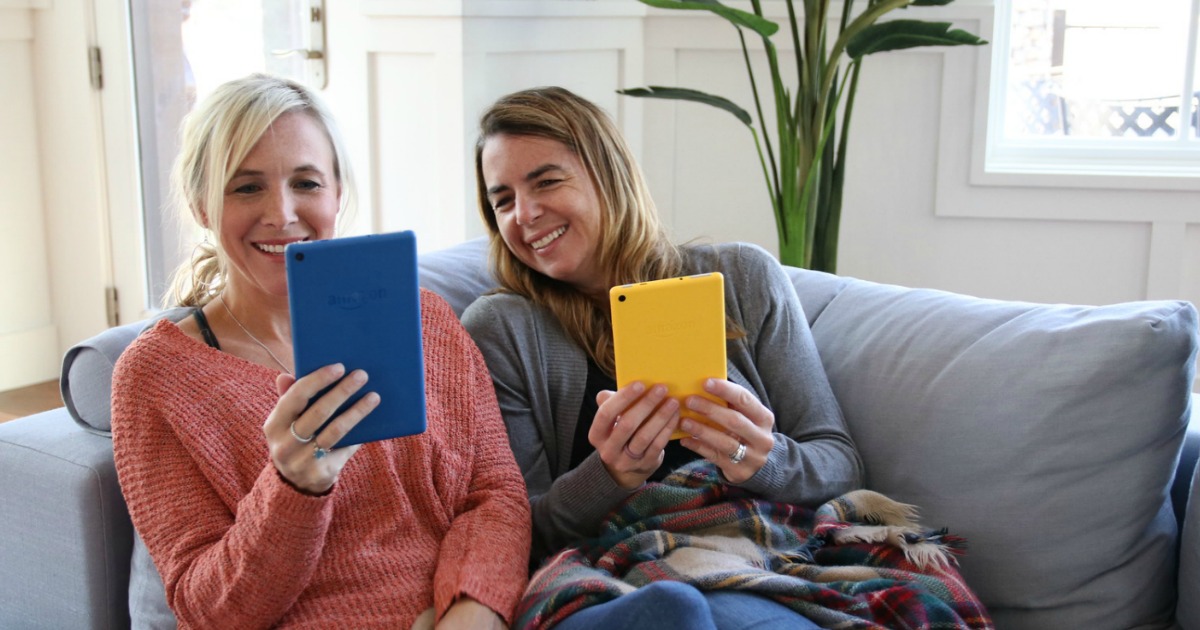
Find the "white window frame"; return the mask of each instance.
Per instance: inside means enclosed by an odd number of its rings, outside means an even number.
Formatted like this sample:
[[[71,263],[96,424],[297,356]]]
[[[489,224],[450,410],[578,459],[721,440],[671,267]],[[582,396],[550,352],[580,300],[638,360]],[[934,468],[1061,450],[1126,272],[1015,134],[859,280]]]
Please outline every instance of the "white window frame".
[[[973,169],[972,183],[983,185],[1174,190],[1200,190],[1200,141],[1187,123],[1191,115],[1191,101],[1187,98],[1180,114],[1180,134],[1174,139],[1134,142],[1118,138],[1110,139],[1086,138],[1007,139],[1004,131],[1012,10],[1012,0],[995,0],[994,26],[990,78],[987,93],[988,108],[985,150],[982,167]],[[1185,94],[1195,93],[1196,61],[1200,0],[1191,0]]]

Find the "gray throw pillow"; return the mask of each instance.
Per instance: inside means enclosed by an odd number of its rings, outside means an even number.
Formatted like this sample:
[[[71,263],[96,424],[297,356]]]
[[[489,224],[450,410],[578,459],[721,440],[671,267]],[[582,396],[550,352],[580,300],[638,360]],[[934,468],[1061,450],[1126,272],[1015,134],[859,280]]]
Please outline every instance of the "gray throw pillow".
[[[121,353],[144,329],[163,318],[178,321],[187,315],[191,309],[182,307],[163,310],[151,318],[108,329],[71,347],[64,356],[60,379],[60,390],[66,408],[76,423],[89,432],[107,436],[111,434],[111,381],[114,366]]]
[[[488,265],[488,240],[483,236],[446,249],[420,254],[419,259],[419,285],[441,296],[449,303],[456,315],[460,317],[465,309],[481,294],[497,286]]]
[[[1175,301],[1143,302],[1094,307],[1031,304],[985,300],[947,293],[849,281],[822,307],[812,326],[814,338],[865,465],[867,487],[920,507],[924,524],[943,526],[969,539],[970,548],[960,567],[1001,628],[1100,628],[1169,627],[1174,610],[1177,529],[1168,494],[1185,428],[1197,343],[1197,313],[1190,303]],[[828,289],[827,275],[792,271],[803,300],[807,278]]]

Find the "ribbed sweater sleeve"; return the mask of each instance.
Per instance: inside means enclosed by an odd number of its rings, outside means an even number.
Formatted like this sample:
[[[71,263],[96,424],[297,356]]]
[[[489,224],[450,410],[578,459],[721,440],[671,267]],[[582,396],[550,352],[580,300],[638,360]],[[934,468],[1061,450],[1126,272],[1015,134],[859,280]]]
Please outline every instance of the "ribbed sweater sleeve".
[[[513,454],[509,446],[487,368],[476,346],[446,304],[438,299],[438,315],[426,319],[425,342],[433,354],[452,360],[454,369],[443,369],[428,375],[439,381],[427,386],[444,392],[444,400],[460,409],[452,430],[461,445],[462,460],[462,493],[453,508],[456,515],[441,542],[435,581],[435,607],[439,619],[459,596],[470,597],[502,615],[508,623],[527,582],[527,566],[530,544],[530,523],[529,504]]]
[[[167,417],[200,414],[199,407],[214,402],[185,391],[206,380],[206,364],[184,354],[167,351],[153,339],[131,346],[116,365],[113,383],[113,417],[114,451],[119,478],[132,517],[164,579],[167,597],[182,627],[271,627],[291,607],[317,567],[332,511],[330,498],[307,497],[288,486],[269,463],[252,479],[238,478],[238,468],[228,467],[229,478],[214,486],[193,463],[196,455],[218,461],[234,458],[261,461],[263,445],[230,443],[219,423],[190,424],[190,435],[177,435]],[[275,399],[269,374],[264,374],[243,399],[250,409],[228,410],[229,414],[256,412],[265,419]],[[249,486],[243,498],[221,497],[218,488],[227,483]],[[192,374],[198,378],[162,378],[162,376]]]
[[[740,485],[772,501],[815,506],[862,485],[862,464],[828,380],[801,305],[792,284],[780,264],[762,248],[749,244],[734,243],[690,249],[689,266],[693,272],[720,270],[726,278],[726,311],[746,330],[746,337],[728,342],[729,378],[750,390],[775,414],[775,444],[763,468]]]
[[[421,303],[426,392],[427,430],[421,434],[363,444],[350,458],[329,494],[319,497],[304,495],[282,480],[271,461],[261,427],[278,400],[274,383],[277,372],[213,349],[189,337],[169,322],[161,322],[134,342],[122,356],[114,373],[114,448],[119,478],[134,522],[163,577],[169,602],[183,628],[334,627],[409,628],[423,611],[433,607],[440,616],[458,597],[471,597],[509,619],[526,584],[530,538],[529,506],[519,471],[505,439],[496,400],[482,358],[444,299],[422,290]]]

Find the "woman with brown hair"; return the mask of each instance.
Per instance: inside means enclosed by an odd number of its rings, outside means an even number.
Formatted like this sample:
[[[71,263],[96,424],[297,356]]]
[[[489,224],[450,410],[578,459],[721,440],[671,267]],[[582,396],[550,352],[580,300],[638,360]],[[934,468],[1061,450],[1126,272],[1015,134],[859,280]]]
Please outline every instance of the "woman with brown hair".
[[[861,464],[824,372],[798,299],[780,264],[754,245],[677,246],[668,240],[635,159],[609,117],[592,103],[562,88],[540,88],[504,96],[483,114],[475,162],[481,213],[490,235],[491,258],[502,289],[475,302],[462,319],[483,353],[491,373],[512,446],[529,490],[534,526],[534,557],[538,559],[597,535],[602,519],[647,482],[660,480],[679,467],[701,457],[715,465],[726,482],[773,501],[814,506],[861,485]],[[661,384],[637,383],[616,389],[607,291],[611,286],[713,271],[723,272],[728,329],[728,380],[709,379],[704,390],[728,403],[726,408],[698,396],[675,401]],[[660,623],[700,624],[690,612],[701,594],[671,585],[657,587],[659,598],[640,593]],[[759,620],[787,619],[803,628],[804,618],[768,599],[737,592],[764,615]],[[638,617],[593,616],[587,609],[575,618],[580,624],[635,623]],[[726,600],[712,610],[726,611],[730,622],[757,618]],[[684,406],[722,429],[679,417]],[[668,439],[677,428],[689,435],[680,441]],[[726,627],[716,616],[707,623]]]

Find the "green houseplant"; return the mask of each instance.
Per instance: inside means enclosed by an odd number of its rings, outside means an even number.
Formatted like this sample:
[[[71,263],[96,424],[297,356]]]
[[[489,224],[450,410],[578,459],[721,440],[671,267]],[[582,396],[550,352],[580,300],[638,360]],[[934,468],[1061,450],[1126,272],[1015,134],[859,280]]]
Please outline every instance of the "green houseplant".
[[[950,23],[900,19],[880,22],[880,18],[894,10],[914,6],[948,5],[954,0],[867,0],[860,13],[853,13],[855,0],[845,0],[836,33],[831,30],[830,0],[785,0],[797,68],[796,83],[790,87],[781,74],[777,50],[771,38],[781,27],[763,16],[761,0],[751,0],[753,13],[724,5],[717,0],[638,0],[655,8],[709,11],[729,21],[737,29],[754,99],[761,136],[748,112],[728,99],[687,88],[653,86],[619,90],[624,95],[700,102],[728,111],[746,125],[752,133],[775,215],[781,263],[835,273],[848,133],[862,60],[868,54],[924,46],[979,45],[987,42],[966,31],[951,28]],[[769,63],[771,85],[769,97],[775,108],[774,129],[777,147],[772,142],[745,38],[746,28],[761,38]],[[803,20],[798,20],[796,5],[801,5]]]

